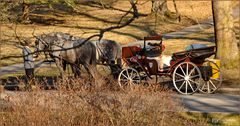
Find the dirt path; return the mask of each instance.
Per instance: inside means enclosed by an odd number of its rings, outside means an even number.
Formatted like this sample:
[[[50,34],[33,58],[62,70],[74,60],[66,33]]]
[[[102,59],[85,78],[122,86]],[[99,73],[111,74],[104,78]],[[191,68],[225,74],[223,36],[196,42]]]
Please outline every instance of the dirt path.
[[[186,111],[197,112],[212,113],[212,112],[231,113],[240,114],[240,95],[221,94],[195,94],[193,95],[178,95],[177,97],[181,99],[185,108]]]
[[[21,62],[21,64],[17,64],[3,67],[0,68],[0,78],[2,75],[9,74],[13,74],[19,72],[24,71],[24,66]],[[36,62],[35,63],[35,68],[36,68],[47,65],[48,64],[50,64],[42,61],[38,61]]]

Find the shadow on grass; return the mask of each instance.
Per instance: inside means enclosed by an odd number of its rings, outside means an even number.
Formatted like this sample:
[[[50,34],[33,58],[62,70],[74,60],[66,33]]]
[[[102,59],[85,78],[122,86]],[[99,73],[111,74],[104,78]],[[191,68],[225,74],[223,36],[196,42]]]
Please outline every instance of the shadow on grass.
[[[27,78],[24,76],[18,76],[14,77],[12,76],[5,79],[1,79],[0,81],[2,82],[0,84],[3,85],[6,90],[20,90],[19,85],[24,84],[28,83],[27,82]],[[53,89],[54,87],[55,82],[57,81],[59,77],[55,76],[35,76],[35,83],[39,84],[40,87],[44,89]]]
[[[65,3],[57,3],[51,4],[51,8],[48,3],[33,3],[31,4],[30,5],[30,11],[29,15],[30,21],[31,23],[35,23],[41,25],[45,25],[45,26],[49,25],[53,25],[64,24],[66,20],[65,21],[66,16],[75,16],[79,15],[92,20],[106,23],[115,25],[119,25],[119,21],[113,18],[109,19],[107,19],[101,16],[90,14],[88,13],[89,9],[85,9],[84,5],[85,6],[92,6],[88,4],[79,4],[79,8],[83,8],[78,11],[75,11],[73,7],[69,6]],[[129,26],[140,30],[145,32],[150,35],[155,35],[158,33],[149,27],[151,26],[146,23],[142,26],[135,24],[130,24]],[[113,31],[113,33],[132,37],[138,39],[142,39],[142,36],[137,36],[133,34],[120,32]],[[19,5],[12,9],[12,12],[21,15],[21,5]],[[127,12],[123,10],[115,8],[107,8],[111,10],[116,10],[122,12]],[[91,29],[98,30],[97,28],[86,27],[85,29]],[[70,27],[73,28],[84,29],[84,27]],[[99,7],[95,6],[91,7],[99,9]],[[141,16],[145,16],[147,15],[141,14],[139,15]],[[65,26],[63,27],[67,27],[69,26]],[[113,19],[115,20],[111,20],[111,19]]]
[[[219,113],[207,113],[191,112],[188,112],[180,114],[185,118],[190,119],[197,122],[198,121],[205,121],[209,124],[211,125],[224,126],[236,126],[240,125],[240,118],[239,114]]]

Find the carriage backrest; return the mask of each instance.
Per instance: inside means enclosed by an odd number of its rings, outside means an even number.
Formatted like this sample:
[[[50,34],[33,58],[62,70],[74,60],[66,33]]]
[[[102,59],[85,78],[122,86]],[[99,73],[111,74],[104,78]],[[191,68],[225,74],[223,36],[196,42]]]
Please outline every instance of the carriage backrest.
[[[129,58],[136,55],[136,53],[142,51],[142,48],[137,46],[129,46],[127,47],[122,47],[122,58]]]

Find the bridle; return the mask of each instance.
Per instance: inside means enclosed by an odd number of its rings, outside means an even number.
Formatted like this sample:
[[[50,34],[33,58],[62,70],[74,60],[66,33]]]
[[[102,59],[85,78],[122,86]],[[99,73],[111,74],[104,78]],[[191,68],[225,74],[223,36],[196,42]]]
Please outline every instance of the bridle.
[[[36,53],[36,56],[37,58],[40,52],[39,48],[39,44],[42,43],[44,47],[43,46],[43,50],[48,49],[49,48],[49,44],[43,40],[39,37],[36,37],[36,38],[38,42],[39,43],[35,43],[36,47],[36,50],[37,48],[35,55]],[[43,51],[46,59],[47,59],[47,52],[45,51]]]

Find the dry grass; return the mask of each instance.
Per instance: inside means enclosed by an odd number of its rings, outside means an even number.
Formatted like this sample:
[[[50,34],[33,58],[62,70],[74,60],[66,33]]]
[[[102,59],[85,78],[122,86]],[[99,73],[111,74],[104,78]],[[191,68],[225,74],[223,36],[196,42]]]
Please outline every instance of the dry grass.
[[[177,113],[182,110],[180,100],[172,98],[173,92],[165,90],[158,85],[154,85],[150,87],[137,86],[134,90],[127,92],[120,91],[116,83],[109,82],[103,89],[99,90],[94,89],[92,86],[87,86],[88,81],[83,79],[79,80],[68,80],[63,83],[59,81],[58,83],[59,87],[57,91],[47,91],[37,90],[30,92],[1,92],[1,102],[0,125],[73,125],[116,125],[150,125],[173,126],[177,124],[180,126],[190,125],[207,125],[206,121],[193,121],[190,119],[185,119]]]
[[[17,46],[11,45],[3,44],[1,45],[0,45],[2,50],[1,55],[3,57],[9,56],[12,55],[17,55],[23,51],[21,49],[16,47]],[[10,64],[14,64],[18,62],[23,62],[23,58],[12,58],[5,60],[1,60],[0,62],[0,66],[6,66]],[[4,54],[3,52],[4,50]]]
[[[177,6],[179,10],[179,12],[180,14],[188,17],[194,20],[198,21],[202,21],[210,17],[211,17],[212,14],[211,1],[176,1]],[[168,1],[168,6],[171,11],[175,12],[174,8],[173,3],[172,1]]]
[[[164,40],[163,43],[164,44],[166,48],[164,52],[165,55],[172,55],[172,53],[182,51],[184,51],[187,46],[191,44],[205,44],[209,46],[213,46],[216,44],[210,41],[209,42],[209,38],[213,38],[214,37],[213,30],[215,29],[211,28],[210,29],[206,29],[202,31],[197,33],[193,33],[188,35],[182,36],[185,38],[176,39],[172,39]]]

